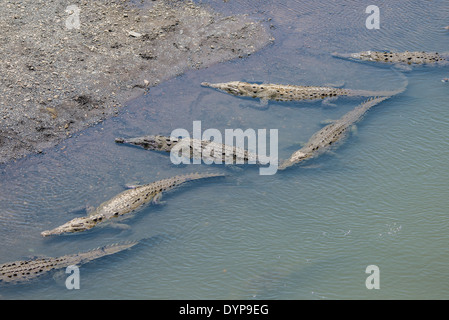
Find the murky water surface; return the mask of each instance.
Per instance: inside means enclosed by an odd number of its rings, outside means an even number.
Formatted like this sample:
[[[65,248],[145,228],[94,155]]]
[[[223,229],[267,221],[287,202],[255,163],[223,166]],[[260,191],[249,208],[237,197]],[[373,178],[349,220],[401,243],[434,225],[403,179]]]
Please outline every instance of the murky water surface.
[[[354,89],[389,90],[400,87],[402,80],[392,69],[331,58],[330,52],[354,52],[373,49],[399,51],[412,50],[449,51],[449,33],[442,28],[449,24],[449,9],[446,1],[380,1],[381,30],[367,30],[365,25],[367,1],[267,1],[205,1],[224,14],[245,13],[267,24],[276,39],[274,44],[247,58],[188,73],[151,89],[148,94],[134,101],[116,117],[83,132],[40,155],[32,156],[0,168],[0,263],[39,255],[55,256],[73,253],[124,240],[146,239],[130,250],[81,266],[81,290],[65,289],[63,272],[33,284],[0,289],[0,298],[42,299],[337,299],[448,298],[449,279],[448,183],[449,179],[449,86],[440,79],[449,76],[449,68],[420,68],[404,73],[410,84],[405,92],[373,108],[339,149],[298,167],[270,176],[260,176],[256,167],[229,169],[220,166],[192,165],[174,166],[167,155],[114,144],[116,136],[130,137],[147,134],[170,134],[173,129],[184,128],[191,132],[193,120],[201,120],[203,129],[279,129],[279,157],[286,158],[322,126],[324,120],[337,119],[364,100],[356,98],[339,98],[335,107],[314,103],[271,103],[262,109],[256,100],[238,98],[199,86],[202,81],[221,82],[234,80],[307,85],[341,84]],[[146,207],[127,222],[131,229],[107,227],[82,234],[47,239],[40,236],[40,232],[85,214],[85,207],[96,206],[123,190],[127,183],[146,183],[175,175],[199,171],[228,172],[228,178],[193,183],[166,194],[164,205]],[[380,290],[367,290],[365,267],[375,264],[380,268]]]

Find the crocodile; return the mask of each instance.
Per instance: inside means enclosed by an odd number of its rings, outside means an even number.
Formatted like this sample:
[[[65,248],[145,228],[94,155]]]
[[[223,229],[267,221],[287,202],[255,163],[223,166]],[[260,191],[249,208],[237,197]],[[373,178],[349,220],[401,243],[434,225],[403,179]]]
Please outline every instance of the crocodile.
[[[379,91],[359,90],[319,86],[304,86],[294,85],[272,84],[264,84],[250,83],[238,81],[232,81],[230,82],[213,84],[206,82],[201,83],[202,86],[217,89],[220,91],[237,96],[249,97],[259,99],[262,104],[266,104],[268,100],[281,101],[300,101],[326,99],[334,99],[340,96],[357,97],[390,96],[396,94],[396,92],[390,91]]]
[[[182,184],[189,181],[212,177],[224,176],[223,174],[213,173],[193,173],[191,174],[181,175],[161,180],[144,185],[138,186],[120,193],[109,200],[103,203],[87,216],[75,218],[64,224],[51,230],[40,232],[43,237],[68,233],[75,233],[85,231],[105,222],[115,218],[121,217],[138,209],[149,202],[158,203],[161,198],[162,193]]]
[[[17,261],[0,264],[0,284],[18,284],[33,281],[50,272],[70,266],[75,265],[79,266],[96,259],[119,252],[132,247],[138,243],[137,241],[133,241],[117,244],[104,246],[85,252],[57,257],[36,258],[27,260]]]
[[[449,62],[449,53],[407,51],[403,52],[373,51],[364,51],[357,53],[352,53],[344,54],[336,52],[332,54],[335,57],[355,61],[366,61],[379,62],[388,64],[407,65],[427,65],[432,66],[447,65]]]
[[[294,153],[279,166],[278,170],[283,170],[291,166],[321,154],[327,151],[346,136],[352,125],[359,121],[369,109],[390,97],[387,96],[383,97],[375,97],[369,99],[344,115],[343,117],[338,120],[334,121],[317,132],[311,137],[304,147]]]
[[[159,135],[149,135],[130,139],[118,138],[114,139],[116,143],[125,144],[136,145],[148,150],[152,150],[161,151],[169,153],[173,151],[181,151],[185,147],[190,149],[189,157],[195,159],[201,159],[216,163],[237,164],[242,164],[246,163],[250,164],[254,164],[258,163],[258,158],[256,153],[253,153],[241,148],[227,145],[208,140],[201,140],[190,138],[181,138]]]

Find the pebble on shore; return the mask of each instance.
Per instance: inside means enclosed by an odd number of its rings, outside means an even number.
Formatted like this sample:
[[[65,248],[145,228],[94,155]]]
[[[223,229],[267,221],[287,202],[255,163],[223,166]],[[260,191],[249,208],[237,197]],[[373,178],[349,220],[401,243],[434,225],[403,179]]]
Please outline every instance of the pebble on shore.
[[[71,134],[117,114],[118,107],[125,105],[128,100],[143,92],[140,88],[149,88],[192,69],[204,68],[220,62],[247,56],[269,44],[270,35],[265,26],[243,15],[225,16],[190,1],[165,1],[149,2],[143,7],[135,7],[134,1],[124,0],[99,1],[89,0],[81,1],[68,11],[67,0],[55,0],[49,3],[43,0],[6,0],[1,4],[0,25],[2,36],[0,72],[2,79],[0,86],[0,164],[55,145],[60,141],[68,137],[66,124],[70,123]],[[76,14],[79,14],[79,24],[74,23]],[[66,22],[70,22],[76,27],[68,28]]]

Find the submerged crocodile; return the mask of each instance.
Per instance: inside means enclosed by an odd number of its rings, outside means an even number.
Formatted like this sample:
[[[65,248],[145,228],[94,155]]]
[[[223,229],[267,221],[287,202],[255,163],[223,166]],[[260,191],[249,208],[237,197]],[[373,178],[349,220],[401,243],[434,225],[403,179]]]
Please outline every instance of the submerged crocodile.
[[[119,244],[110,245],[91,250],[91,251],[68,255],[55,258],[51,257],[32,259],[28,260],[11,262],[0,264],[0,284],[18,284],[34,280],[52,271],[55,271],[73,265],[79,266],[93,260],[125,250],[132,247],[139,242],[136,241]]]
[[[215,163],[236,164],[240,164],[249,163],[256,164],[258,160],[257,155],[244,149],[208,140],[201,140],[190,138],[185,138],[181,139],[176,137],[170,137],[159,135],[148,135],[150,136],[145,136],[127,139],[121,138],[116,138],[114,142],[119,143],[135,145],[148,150],[152,150],[161,151],[169,153],[173,151],[176,152],[180,152],[185,149],[191,149],[188,156],[193,159],[201,159]]]
[[[412,52],[408,51],[402,52],[391,52],[383,51],[385,52],[375,51],[362,51],[364,52],[343,54],[339,53],[333,53],[332,55],[335,57],[349,60],[354,61],[369,61],[385,63],[397,64],[402,65],[445,65],[449,63],[449,53],[427,52]]]
[[[320,130],[311,137],[304,147],[294,153],[285,161],[279,166],[278,170],[283,170],[291,166],[321,154],[327,151],[346,136],[352,125],[359,121],[362,117],[369,109],[390,97],[376,97],[369,99],[346,114],[338,120],[334,121]]]
[[[75,218],[68,222],[54,229],[41,232],[41,235],[45,237],[47,236],[80,232],[91,229],[97,225],[132,212],[150,202],[156,203],[161,199],[162,193],[186,182],[206,178],[224,176],[223,174],[211,173],[192,173],[173,177],[161,180],[127,190],[117,195],[111,199],[103,203],[91,213],[88,216]]]
[[[260,84],[237,81],[232,81],[230,82],[213,84],[206,82],[201,83],[202,86],[213,88],[223,92],[238,96],[248,97],[260,99],[263,104],[267,103],[268,100],[283,101],[298,101],[307,100],[330,99],[336,98],[339,96],[360,97],[389,96],[396,94],[396,92],[390,91],[380,91],[358,90],[331,87],[309,86],[288,85],[276,84]]]

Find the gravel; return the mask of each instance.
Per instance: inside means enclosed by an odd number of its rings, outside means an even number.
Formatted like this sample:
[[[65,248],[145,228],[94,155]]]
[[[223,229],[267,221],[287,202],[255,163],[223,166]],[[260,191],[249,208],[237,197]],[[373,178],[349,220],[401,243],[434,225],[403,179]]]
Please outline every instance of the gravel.
[[[250,19],[245,15],[225,16],[191,2],[181,1],[144,1],[138,7],[126,0],[117,1],[75,1],[72,6],[68,1],[56,0],[24,0],[20,1],[1,1],[0,6],[0,72],[2,76],[0,82],[0,164],[37,152],[41,152],[82,129],[100,122],[116,114],[130,99],[163,81],[181,74],[187,70],[207,67],[219,62],[248,56],[273,41],[264,25]]]

